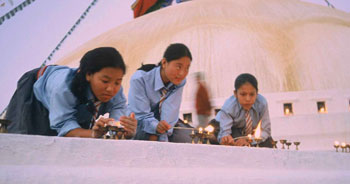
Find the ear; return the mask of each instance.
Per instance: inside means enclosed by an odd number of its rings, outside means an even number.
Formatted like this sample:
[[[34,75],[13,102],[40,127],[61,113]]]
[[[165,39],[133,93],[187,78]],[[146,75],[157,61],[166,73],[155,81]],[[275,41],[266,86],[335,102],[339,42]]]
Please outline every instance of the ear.
[[[234,95],[237,99],[237,90],[234,90]]]
[[[167,62],[165,58],[164,57],[161,61],[161,68],[164,69],[165,69],[166,65]]]
[[[86,77],[86,79],[89,83],[91,81],[92,75],[93,74],[88,74],[87,72]]]

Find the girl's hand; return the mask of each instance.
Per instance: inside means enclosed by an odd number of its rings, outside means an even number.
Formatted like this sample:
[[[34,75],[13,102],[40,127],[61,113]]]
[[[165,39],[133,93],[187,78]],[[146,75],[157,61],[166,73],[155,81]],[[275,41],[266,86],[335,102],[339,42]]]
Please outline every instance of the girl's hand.
[[[109,121],[114,121],[114,119],[112,118],[104,118],[102,117],[98,119],[98,122],[97,120],[92,128],[92,132],[91,137],[95,138],[99,138],[103,136],[106,132],[106,130],[104,128],[106,124],[108,124]]]
[[[235,142],[231,135],[228,135],[223,137],[222,136],[220,144],[223,145],[230,145],[232,146],[236,143]]]
[[[241,138],[239,139],[234,142],[234,146],[249,146],[250,144],[247,139],[243,138]]]
[[[121,125],[123,125],[126,132],[126,138],[131,138],[135,135],[137,127],[137,120],[135,118],[135,114],[133,113],[132,112],[128,118],[128,116],[124,116],[120,117],[120,121]]]
[[[167,121],[162,120],[162,122],[161,120],[157,126],[156,131],[156,132],[160,134],[163,134],[164,133],[171,128],[171,125],[166,122]]]

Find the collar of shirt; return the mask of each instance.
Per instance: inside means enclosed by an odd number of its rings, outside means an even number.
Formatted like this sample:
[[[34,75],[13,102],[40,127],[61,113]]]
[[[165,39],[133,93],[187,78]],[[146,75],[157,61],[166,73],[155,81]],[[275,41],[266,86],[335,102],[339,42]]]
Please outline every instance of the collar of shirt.
[[[168,91],[173,85],[175,89],[177,86],[170,82],[167,86],[165,86],[161,78],[160,69],[162,67],[158,66],[155,70],[156,70],[155,77],[154,90],[157,91],[158,91],[164,88],[165,87]],[[183,82],[179,85],[179,86],[183,84]]]

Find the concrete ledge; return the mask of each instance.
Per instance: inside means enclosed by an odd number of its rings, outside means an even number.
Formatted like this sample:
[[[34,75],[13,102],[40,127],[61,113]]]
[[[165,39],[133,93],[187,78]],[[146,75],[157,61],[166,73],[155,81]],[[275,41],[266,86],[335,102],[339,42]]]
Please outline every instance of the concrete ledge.
[[[53,137],[9,134],[0,134],[0,183],[77,183],[115,182],[122,183],[148,183],[152,182],[163,183],[211,183],[220,181],[222,183],[253,183],[259,181],[273,183],[294,183],[300,181],[310,183],[350,183],[350,153],[339,153],[328,151],[307,151],[279,150],[263,148],[232,147],[208,145],[200,145],[124,140],[117,141],[113,140]]]

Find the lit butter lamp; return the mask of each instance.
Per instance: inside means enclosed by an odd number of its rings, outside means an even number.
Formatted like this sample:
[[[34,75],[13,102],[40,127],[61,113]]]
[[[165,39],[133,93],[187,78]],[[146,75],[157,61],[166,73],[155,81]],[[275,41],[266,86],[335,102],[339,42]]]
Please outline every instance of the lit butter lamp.
[[[215,128],[213,126],[209,125],[205,128],[199,127],[198,130],[191,128],[192,130],[191,134],[188,136],[190,136],[192,140],[192,144],[195,144],[195,139],[197,136],[198,140],[197,143],[200,144],[206,142],[206,144],[210,144],[209,138],[214,131]]]
[[[104,128],[107,133],[102,137],[105,139],[114,139],[118,140],[121,136],[121,139],[125,139],[124,133],[125,135],[125,131],[126,132],[123,125],[118,121],[111,121],[106,124],[105,124]]]
[[[321,107],[319,110],[320,113],[326,113],[325,107]]]
[[[207,145],[208,144],[210,144],[209,138],[210,136],[214,131],[214,127],[211,125],[209,125],[204,129],[206,133],[205,136]]]
[[[346,143],[344,142],[341,143],[342,152],[344,152],[344,149],[346,153]]]
[[[193,128],[192,131],[190,135],[190,136],[192,140],[192,144],[195,144],[195,140],[194,140],[196,136],[195,131]]]
[[[198,138],[198,144],[202,144],[203,142],[203,129],[201,126],[198,130],[197,136]]]
[[[336,147],[336,152],[338,152],[338,147],[339,149],[340,145],[338,141],[335,141],[334,144],[335,149]]]

